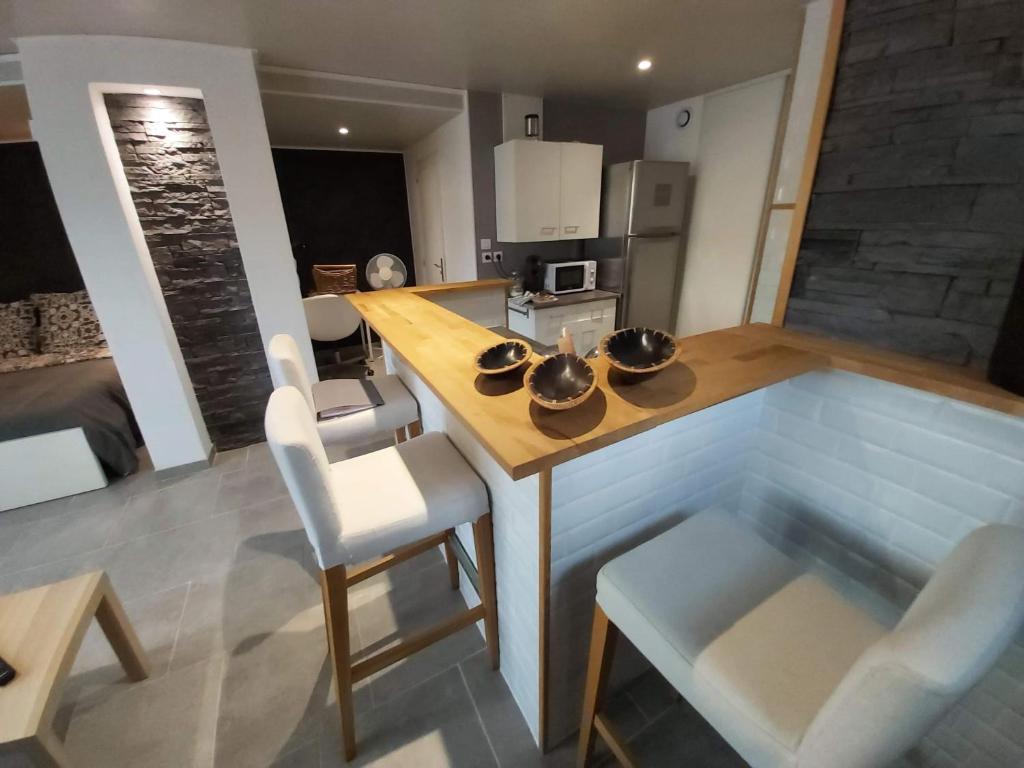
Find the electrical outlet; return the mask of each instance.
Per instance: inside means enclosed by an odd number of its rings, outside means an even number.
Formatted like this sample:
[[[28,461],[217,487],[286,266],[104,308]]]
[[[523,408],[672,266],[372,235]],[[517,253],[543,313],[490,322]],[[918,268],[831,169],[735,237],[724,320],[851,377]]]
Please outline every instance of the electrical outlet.
[[[488,251],[481,252],[481,259],[483,263],[490,263],[494,261],[492,252]]]
[[[493,260],[496,262],[501,262],[503,258],[503,251],[493,251]]]

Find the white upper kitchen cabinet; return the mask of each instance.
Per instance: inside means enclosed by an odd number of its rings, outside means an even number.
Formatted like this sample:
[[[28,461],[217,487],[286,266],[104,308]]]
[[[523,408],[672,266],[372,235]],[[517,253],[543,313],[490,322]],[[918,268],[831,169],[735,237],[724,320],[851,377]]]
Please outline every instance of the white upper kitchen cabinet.
[[[594,238],[598,237],[603,147],[599,145],[579,143],[561,143],[560,239]]]
[[[602,149],[600,145],[522,140],[512,140],[495,147],[495,179],[497,240],[503,242],[529,242],[598,237]]]

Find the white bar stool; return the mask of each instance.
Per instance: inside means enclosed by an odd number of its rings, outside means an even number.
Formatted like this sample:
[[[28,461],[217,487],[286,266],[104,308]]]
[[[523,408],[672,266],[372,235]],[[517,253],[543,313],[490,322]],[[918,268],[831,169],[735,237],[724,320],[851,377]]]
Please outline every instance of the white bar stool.
[[[419,421],[418,404],[397,375],[373,376],[373,383],[384,401],[384,404],[367,410],[317,422],[316,429],[325,444],[354,443],[378,433],[394,432],[397,443],[418,435],[423,431]],[[320,382],[313,383],[309,380],[295,340],[288,334],[276,334],[268,346],[268,362],[274,388],[293,386],[301,392],[314,419],[316,415],[314,390]]]
[[[814,576],[801,572],[798,566],[725,511],[711,511],[697,515],[605,565],[597,576],[597,593],[577,765],[586,766],[597,734],[601,735],[623,766],[634,762],[608,721],[600,714],[617,634],[621,631],[753,768],[883,768],[916,744],[942,715],[988,671],[1012,640],[1024,620],[1024,528],[995,524],[972,531],[945,559],[894,629],[888,630]]]
[[[497,670],[499,661],[492,530],[487,491],[481,480],[442,433],[431,432],[393,447],[330,464],[305,399],[296,387],[284,386],[272,392],[264,419],[268,442],[319,562],[327,632],[336,680],[346,761],[356,756],[352,684],[461,629],[483,620],[492,667]],[[440,544],[445,545],[452,588],[458,588],[458,574],[451,543],[455,525],[473,523],[481,604],[353,664],[350,657],[347,587]]]

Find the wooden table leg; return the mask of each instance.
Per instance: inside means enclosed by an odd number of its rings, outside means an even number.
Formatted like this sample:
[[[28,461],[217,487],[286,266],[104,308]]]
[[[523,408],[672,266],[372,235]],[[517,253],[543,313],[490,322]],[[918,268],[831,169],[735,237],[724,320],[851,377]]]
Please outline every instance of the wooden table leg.
[[[52,731],[45,731],[25,743],[25,753],[31,764],[37,768],[71,768],[71,763],[66,754],[62,743]]]
[[[97,607],[95,617],[124,668],[129,678],[135,681],[142,680],[150,676],[145,652],[134,630],[128,620],[121,602],[114,592],[108,577],[104,575],[100,585],[102,595]]]

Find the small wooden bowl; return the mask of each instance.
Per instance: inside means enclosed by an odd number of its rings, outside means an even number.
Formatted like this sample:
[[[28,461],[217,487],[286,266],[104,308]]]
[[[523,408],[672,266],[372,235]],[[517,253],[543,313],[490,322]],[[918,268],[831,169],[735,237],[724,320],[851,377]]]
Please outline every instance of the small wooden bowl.
[[[622,329],[609,334],[602,339],[599,346],[602,354],[607,358],[612,368],[630,377],[639,377],[652,375],[672,364],[679,355],[680,349],[675,337],[658,330],[640,327]]]
[[[566,410],[582,404],[592,395],[596,387],[597,378],[593,369],[585,359],[573,353],[560,353],[546,358],[532,367],[526,375],[526,388],[532,400],[542,407],[551,410]]]
[[[477,354],[474,361],[474,366],[477,372],[485,375],[494,376],[511,373],[527,362],[532,354],[532,347],[524,341],[513,339],[496,344],[486,348]]]

